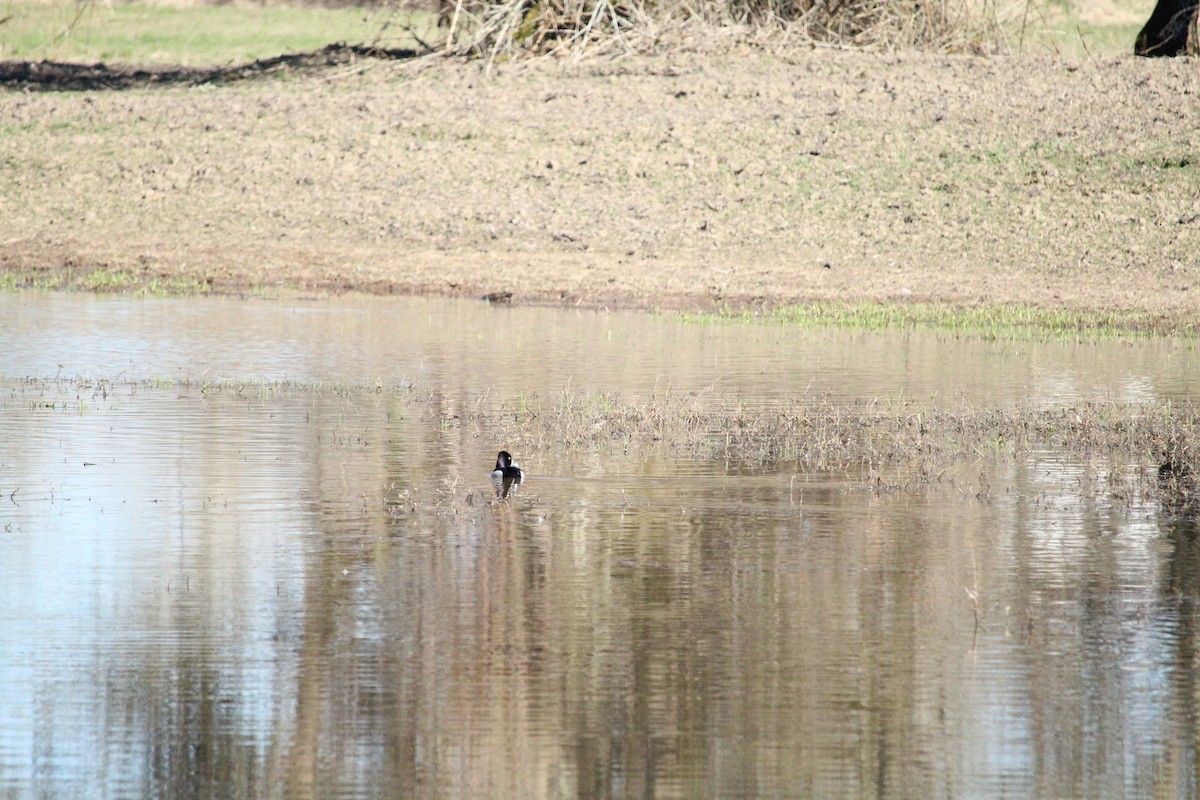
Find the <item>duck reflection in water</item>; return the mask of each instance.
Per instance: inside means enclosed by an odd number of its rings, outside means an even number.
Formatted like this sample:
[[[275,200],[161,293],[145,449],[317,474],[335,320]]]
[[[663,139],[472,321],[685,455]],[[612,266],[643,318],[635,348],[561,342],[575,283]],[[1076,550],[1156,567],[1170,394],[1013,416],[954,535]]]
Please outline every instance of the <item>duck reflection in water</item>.
[[[511,454],[507,451],[502,450],[498,454],[495,468],[490,475],[495,486],[497,499],[505,499],[520,486],[523,478],[523,471],[513,462]]]

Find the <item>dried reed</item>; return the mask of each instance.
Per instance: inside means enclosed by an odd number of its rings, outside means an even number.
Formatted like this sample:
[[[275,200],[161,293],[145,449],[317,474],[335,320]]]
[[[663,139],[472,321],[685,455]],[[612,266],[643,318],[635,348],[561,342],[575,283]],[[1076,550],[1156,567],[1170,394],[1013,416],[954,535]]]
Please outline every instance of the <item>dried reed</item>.
[[[761,463],[796,461],[801,468],[814,470],[916,466],[928,478],[955,464],[983,457],[1020,457],[1034,450],[1059,451],[1083,458],[1102,458],[1163,469],[1176,478],[1190,476],[1200,464],[1200,408],[1192,404],[1158,403],[1145,405],[1094,401],[1069,406],[992,408],[964,404],[951,408],[932,407],[903,400],[856,403],[837,402],[829,398],[806,398],[768,408],[752,408],[704,396],[664,397],[632,402],[608,395],[584,394],[564,397],[548,407],[524,398],[519,406],[471,414],[468,424],[526,448],[615,446],[627,449],[658,445],[695,456]]]

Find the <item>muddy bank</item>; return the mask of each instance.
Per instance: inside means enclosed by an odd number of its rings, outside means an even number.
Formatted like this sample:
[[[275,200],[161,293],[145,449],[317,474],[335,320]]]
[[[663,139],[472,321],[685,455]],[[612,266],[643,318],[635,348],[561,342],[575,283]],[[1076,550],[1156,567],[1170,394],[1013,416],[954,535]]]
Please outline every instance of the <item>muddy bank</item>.
[[[0,93],[0,267],[15,285],[70,285],[124,289],[149,280],[206,291],[240,291],[260,287],[474,295],[512,290],[516,302],[697,308],[778,304],[821,299],[1026,304],[1052,308],[1144,311],[1169,324],[1200,312],[1200,168],[1196,97],[1200,77],[1186,60],[1092,60],[1073,63],[1027,57],[884,56],[801,50],[665,57],[572,66],[550,61],[504,67],[489,77],[474,63],[399,64],[371,59],[275,75],[267,80],[120,92]]]

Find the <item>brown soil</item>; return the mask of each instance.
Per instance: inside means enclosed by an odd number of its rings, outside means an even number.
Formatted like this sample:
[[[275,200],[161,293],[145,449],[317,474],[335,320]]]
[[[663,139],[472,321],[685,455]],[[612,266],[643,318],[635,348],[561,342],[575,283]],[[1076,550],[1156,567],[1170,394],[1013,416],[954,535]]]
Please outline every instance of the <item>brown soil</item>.
[[[1170,324],[1195,320],[1200,307],[1200,73],[1189,59],[1059,61],[1029,57],[885,56],[798,48],[668,56],[576,65],[544,60],[500,68],[487,77],[478,63],[357,60],[229,84],[108,91],[0,93],[0,270],[37,284],[56,284],[100,269],[150,279],[191,279],[221,292],[266,286],[415,293],[515,292],[515,301],[671,307],[778,304],[817,299],[1021,303],[1053,308],[1148,311]]]

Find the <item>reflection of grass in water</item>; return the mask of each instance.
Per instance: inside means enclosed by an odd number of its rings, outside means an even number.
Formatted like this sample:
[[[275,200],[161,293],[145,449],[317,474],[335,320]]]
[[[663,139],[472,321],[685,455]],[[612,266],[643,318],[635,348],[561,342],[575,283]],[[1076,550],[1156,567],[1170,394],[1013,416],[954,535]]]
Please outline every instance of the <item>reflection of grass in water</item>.
[[[730,311],[715,314],[683,315],[683,320],[694,323],[735,322],[764,322],[784,324],[804,328],[835,327],[869,330],[928,328],[1006,338],[1101,338],[1119,335],[1194,334],[1200,331],[1196,323],[1170,322],[1156,318],[1143,311],[1079,311],[1004,305],[989,305],[965,307],[917,303],[815,303],[807,305],[790,306],[766,312]]]

